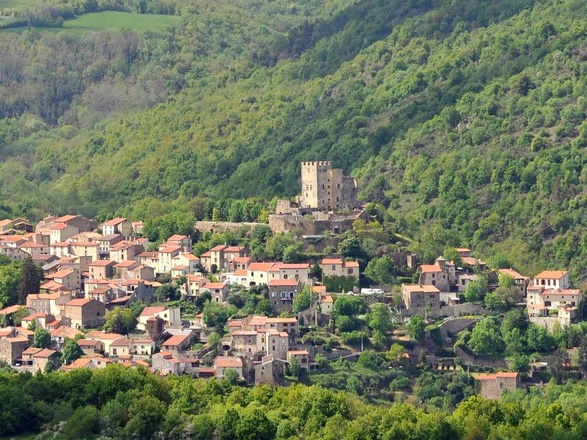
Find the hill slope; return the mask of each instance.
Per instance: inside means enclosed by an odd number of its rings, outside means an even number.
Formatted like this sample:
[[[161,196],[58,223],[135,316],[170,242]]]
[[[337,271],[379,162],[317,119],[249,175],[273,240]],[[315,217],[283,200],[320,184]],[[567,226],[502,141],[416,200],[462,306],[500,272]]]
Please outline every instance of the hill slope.
[[[583,149],[587,141],[584,62],[587,51],[586,7],[579,1],[458,2],[440,1],[385,2],[368,0],[355,4],[331,6],[331,11],[291,23],[286,33],[271,29],[265,41],[251,33],[246,57],[221,58],[222,43],[199,60],[206,73],[192,76],[168,102],[94,129],[63,137],[63,127],[6,142],[2,150],[9,159],[2,168],[4,197],[14,205],[35,188],[37,197],[26,196],[28,205],[45,210],[68,210],[94,214],[104,208],[137,214],[153,198],[171,201],[196,197],[231,198],[290,196],[298,192],[300,160],[328,159],[359,177],[364,199],[383,203],[401,233],[445,244],[469,244],[490,254],[507,254],[512,261],[529,268],[548,264],[563,267],[580,262],[584,255],[586,205]],[[184,26],[181,38],[167,37],[187,50],[190,28]],[[32,159],[36,163],[30,170],[25,169]]]

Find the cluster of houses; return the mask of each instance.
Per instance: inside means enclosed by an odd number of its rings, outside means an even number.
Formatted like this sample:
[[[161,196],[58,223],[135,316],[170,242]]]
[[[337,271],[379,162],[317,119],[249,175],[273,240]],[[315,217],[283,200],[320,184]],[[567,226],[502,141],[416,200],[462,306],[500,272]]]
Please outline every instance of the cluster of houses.
[[[526,300],[520,304],[526,307],[530,319],[550,327],[557,320],[562,326],[567,325],[578,319],[581,304],[584,298],[581,292],[577,289],[572,289],[568,271],[545,270],[532,278],[520,274],[512,269],[500,269],[495,272],[487,271],[486,264],[482,261],[471,257],[471,250],[464,248],[456,248],[465,267],[457,267],[454,262],[449,261],[442,257],[437,258],[432,265],[420,265],[418,269],[419,279],[417,284],[402,284],[402,296],[407,315],[421,313],[425,310],[430,313],[439,315],[443,309],[447,312],[451,311],[450,306],[457,306],[460,302],[459,293],[465,292],[467,284],[478,279],[478,275],[472,268],[477,267],[477,272],[485,272],[489,281],[488,289],[491,291],[498,287],[499,274],[507,275],[513,279],[514,286],[518,287],[521,295]]]
[[[290,312],[295,298],[305,286],[314,284],[310,274],[312,267],[309,263],[254,262],[245,247],[224,245],[214,247],[198,257],[193,254],[191,238],[183,235],[172,235],[155,251],[147,251],[148,239],[141,238],[142,222],[132,222],[120,217],[103,223],[75,215],[45,218],[34,227],[24,219],[0,221],[0,253],[21,261],[30,258],[43,269],[44,277],[39,293],[29,293],[25,305],[10,306],[0,311],[0,315],[7,326],[0,330],[0,359],[17,369],[27,371],[45,370],[50,360],[55,365],[60,365],[60,352],[68,339],[75,339],[85,355],[62,369],[101,368],[113,362],[131,366],[143,365],[165,374],[187,373],[201,377],[224,377],[225,369],[234,369],[240,377],[261,383],[276,383],[283,375],[285,366],[295,357],[303,368],[312,368],[310,350],[295,344],[298,327],[297,318],[268,318],[259,316],[229,322],[230,335],[223,341],[221,352],[212,365],[200,364],[207,349],[191,350],[195,343],[203,338],[201,315],[192,321],[182,320],[179,308],[147,306],[139,316],[137,328],[146,334],[126,336],[99,330],[104,323],[106,312],[118,307],[126,308],[137,299],[147,304],[152,302],[157,289],[163,285],[155,280],[159,274],[168,274],[175,279],[184,298],[191,301],[208,291],[212,301],[221,303],[227,300],[231,285],[250,286],[266,285],[271,305],[275,313]],[[354,277],[358,286],[359,264],[339,258],[328,258],[318,263],[325,276]],[[313,286],[322,312],[329,315],[334,301],[323,286]],[[35,327],[42,327],[51,334],[50,348],[33,348]],[[14,319],[25,308],[27,314],[19,325],[14,325]],[[213,282],[207,277],[207,273],[213,274]]]

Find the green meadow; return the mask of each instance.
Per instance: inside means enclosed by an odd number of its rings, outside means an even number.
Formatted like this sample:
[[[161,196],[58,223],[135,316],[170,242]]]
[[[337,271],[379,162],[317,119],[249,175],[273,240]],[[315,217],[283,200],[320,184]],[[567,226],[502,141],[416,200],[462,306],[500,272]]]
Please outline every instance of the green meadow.
[[[120,29],[125,29],[137,31],[158,30],[165,28],[167,26],[178,22],[180,18],[176,16],[149,14],[141,14],[121,12],[105,11],[107,12],[92,13],[83,15],[78,18],[64,22],[63,28],[73,30],[97,30]]]

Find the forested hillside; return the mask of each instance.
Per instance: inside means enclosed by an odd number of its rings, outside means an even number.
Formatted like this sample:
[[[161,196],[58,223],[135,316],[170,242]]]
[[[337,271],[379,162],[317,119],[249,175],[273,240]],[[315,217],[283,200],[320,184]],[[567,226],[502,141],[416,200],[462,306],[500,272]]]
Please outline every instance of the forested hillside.
[[[66,373],[20,374],[0,373],[0,395],[4,404],[0,436],[40,433],[38,439],[127,439],[131,438],[268,440],[273,439],[404,439],[408,440],[507,439],[525,440],[544,439],[584,439],[587,432],[585,394],[587,390],[584,382],[563,385],[549,384],[542,389],[521,390],[513,394],[506,394],[499,403],[474,396],[462,402],[452,414],[406,402],[397,402],[387,406],[366,404],[353,394],[334,391],[315,386],[296,385],[289,387],[258,386],[247,388],[233,384],[226,380],[194,380],[187,376],[165,378],[151,374],[141,367],[136,369],[113,365],[100,370],[81,369]]]
[[[176,210],[194,210],[195,201],[295,195],[299,189],[299,160],[328,159],[359,178],[363,199],[381,203],[398,232],[418,240],[474,247],[486,255],[505,255],[515,264],[530,270],[544,266],[577,267],[586,255],[587,179],[585,148],[587,141],[586,109],[587,7],[581,1],[518,1],[379,0],[290,3],[278,0],[270,3],[240,2],[183,3],[175,9],[182,22],[160,33],[47,33],[31,30],[20,33],[1,33],[0,74],[0,153],[4,161],[0,173],[5,211],[37,217],[47,212],[78,212],[92,216],[104,209],[134,217]]]

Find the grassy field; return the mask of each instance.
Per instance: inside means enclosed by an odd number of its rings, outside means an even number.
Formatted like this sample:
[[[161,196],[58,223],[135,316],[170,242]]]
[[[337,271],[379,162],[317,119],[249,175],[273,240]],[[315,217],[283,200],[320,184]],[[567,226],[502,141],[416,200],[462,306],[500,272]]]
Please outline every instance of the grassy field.
[[[64,30],[68,30],[77,32],[86,31],[113,30],[133,30],[139,32],[143,32],[149,30],[157,31],[165,28],[167,26],[179,22],[180,18],[176,16],[149,14],[140,14],[108,11],[104,12],[86,14],[76,19],[65,21],[62,28],[49,28],[39,27],[35,29],[39,30],[53,32],[59,32]],[[0,29],[0,32],[14,32],[19,33],[24,31],[26,27]],[[0,2],[7,1],[12,0],[0,0]],[[19,3],[21,6],[25,3]]]
[[[0,10],[10,8],[10,9],[18,7],[22,7],[25,8],[38,6],[43,4],[44,2],[41,0],[0,0]]]
[[[137,14],[121,12],[114,12],[108,11],[104,12],[86,14],[76,19],[65,21],[63,28],[73,30],[94,30],[125,29],[139,31],[156,30],[160,30],[171,24],[177,23],[181,18],[175,16],[148,14]]]

